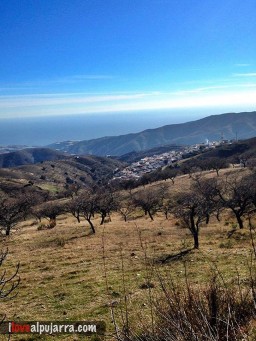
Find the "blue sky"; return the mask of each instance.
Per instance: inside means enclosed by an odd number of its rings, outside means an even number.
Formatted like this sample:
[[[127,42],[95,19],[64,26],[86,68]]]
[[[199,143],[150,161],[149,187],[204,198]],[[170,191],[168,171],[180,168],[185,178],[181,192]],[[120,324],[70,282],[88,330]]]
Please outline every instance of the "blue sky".
[[[230,111],[255,110],[256,86],[256,42],[255,38],[256,26],[256,0],[47,0],[0,0],[0,118],[9,117],[44,116],[123,112],[129,113],[136,111],[166,109],[196,109],[209,108],[219,113]]]

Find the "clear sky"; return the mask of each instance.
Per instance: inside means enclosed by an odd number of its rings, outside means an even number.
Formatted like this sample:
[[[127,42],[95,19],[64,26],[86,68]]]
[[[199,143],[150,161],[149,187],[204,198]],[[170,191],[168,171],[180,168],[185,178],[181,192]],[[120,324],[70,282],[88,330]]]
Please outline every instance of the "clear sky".
[[[216,113],[256,109],[256,0],[0,0],[0,117],[14,117],[118,112],[127,112],[154,109],[168,109],[205,108],[216,109]]]

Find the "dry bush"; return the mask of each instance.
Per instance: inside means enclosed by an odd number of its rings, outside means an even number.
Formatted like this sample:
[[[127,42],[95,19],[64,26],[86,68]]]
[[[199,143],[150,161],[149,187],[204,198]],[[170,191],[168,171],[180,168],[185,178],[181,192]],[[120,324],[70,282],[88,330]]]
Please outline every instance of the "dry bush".
[[[120,341],[208,341],[229,341],[248,340],[250,324],[255,317],[255,302],[251,288],[241,288],[240,283],[238,288],[231,288],[224,283],[221,275],[214,275],[209,285],[204,288],[197,288],[190,285],[186,276],[184,286],[174,282],[170,277],[168,281],[160,276],[158,276],[161,290],[161,296],[152,301],[152,309],[154,316],[154,322],[150,325],[146,325],[142,322],[133,329],[130,326],[129,330],[123,327],[118,329],[116,339]],[[140,316],[139,321],[143,321],[143,316]]]
[[[121,341],[237,341],[254,340],[255,331],[256,305],[256,266],[255,231],[251,226],[251,240],[252,244],[251,253],[251,259],[247,262],[248,270],[246,278],[241,279],[239,272],[227,281],[213,263],[213,271],[210,281],[205,285],[191,284],[189,278],[186,262],[184,260],[184,281],[179,281],[173,278],[169,271],[164,274],[159,267],[154,267],[151,262],[147,273],[151,272],[150,279],[156,278],[156,285],[152,286],[147,286],[149,307],[146,314],[143,310],[138,311],[136,320],[131,322],[128,318],[123,320],[120,328],[118,319],[114,317],[114,322],[116,333],[116,340]],[[127,305],[124,304],[122,314],[129,317],[131,312],[127,311]],[[149,260],[145,250],[145,261]]]

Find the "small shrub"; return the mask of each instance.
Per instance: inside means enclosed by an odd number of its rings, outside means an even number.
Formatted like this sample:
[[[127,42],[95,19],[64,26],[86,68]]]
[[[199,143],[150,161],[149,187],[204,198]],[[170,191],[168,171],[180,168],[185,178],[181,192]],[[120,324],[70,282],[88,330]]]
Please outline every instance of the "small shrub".
[[[64,247],[65,245],[65,239],[62,237],[58,237],[57,239],[56,237],[55,243],[57,246]]]
[[[111,296],[114,297],[120,297],[121,296],[119,292],[113,291],[112,290]]]
[[[146,282],[142,284],[141,284],[139,288],[141,289],[145,289],[154,288],[155,287],[154,283],[148,281]]]
[[[219,244],[219,248],[221,248],[232,249],[234,246],[233,242],[229,239],[228,240]]]
[[[41,223],[37,228],[38,231],[45,230],[46,229],[46,225]]]

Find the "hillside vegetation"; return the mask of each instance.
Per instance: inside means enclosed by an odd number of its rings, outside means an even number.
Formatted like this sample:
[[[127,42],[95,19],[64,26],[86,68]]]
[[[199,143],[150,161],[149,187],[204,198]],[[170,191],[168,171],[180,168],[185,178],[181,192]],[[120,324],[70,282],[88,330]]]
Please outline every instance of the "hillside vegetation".
[[[212,150],[205,153],[200,157],[201,159],[214,158],[226,159],[226,161],[230,163],[239,162],[239,160],[247,160],[251,159],[252,160],[256,158],[256,139],[254,136],[254,138],[242,140],[232,144],[228,144],[222,145],[217,148]]]
[[[84,187],[91,187],[98,183],[105,182],[111,179],[114,171],[118,168],[122,168],[124,164],[119,161],[107,158],[92,156],[75,157],[67,156],[64,159],[62,156],[60,160],[46,161],[35,164],[31,164],[10,168],[0,168],[0,188],[11,188],[9,189],[19,188],[28,185],[28,184],[56,191],[60,191],[66,186],[74,184]]]
[[[61,160],[67,158],[67,157],[68,156],[63,153],[47,148],[28,148],[20,150],[3,154],[0,154],[0,168],[6,168],[15,167],[28,164],[34,164],[46,161],[54,161]]]
[[[2,309],[7,315],[7,319],[30,320],[84,320],[88,319],[105,320],[107,324],[107,340],[136,340],[139,333],[144,333],[143,340],[166,340],[166,336],[160,336],[170,327],[168,320],[160,320],[162,330],[158,330],[158,320],[163,313],[170,318],[170,323],[175,322],[168,311],[168,300],[174,298],[171,293],[176,286],[179,293],[180,304],[185,304],[182,289],[189,286],[194,301],[199,293],[204,293],[212,287],[212,293],[224,308],[222,318],[232,318],[232,324],[228,328],[233,340],[240,340],[246,336],[249,341],[255,340],[255,318],[251,293],[251,281],[255,282],[255,267],[251,244],[255,237],[254,226],[255,222],[252,197],[255,188],[253,180],[256,175],[246,168],[229,169],[220,169],[219,176],[213,171],[176,176],[174,183],[170,180],[156,183],[130,191],[112,192],[104,197],[107,188],[94,200],[95,192],[86,191],[68,198],[68,202],[73,203],[66,212],[58,211],[55,217],[56,223],[53,228],[47,225],[50,217],[45,206],[45,215],[40,216],[41,222],[29,214],[26,221],[21,221],[13,228],[10,237],[2,237],[2,246],[10,250],[5,266],[10,275],[19,261],[21,282],[16,290],[18,295],[10,301],[2,303]],[[239,187],[240,194],[246,193],[250,199],[242,214],[243,228],[239,228],[237,217],[231,209],[232,197]],[[200,244],[199,248],[195,247],[193,226],[185,219],[191,208],[187,206],[186,198],[192,194],[189,203],[195,205],[195,221],[199,228],[198,233]],[[80,340],[79,336],[64,335],[53,338],[63,340]],[[235,304],[231,306],[237,314],[231,317],[227,314],[231,304],[230,296]],[[95,228],[94,234],[88,220],[88,212],[94,212],[91,218]],[[213,317],[206,306],[202,318]],[[113,321],[120,327],[120,335],[116,336]],[[80,214],[80,225],[77,219],[77,211],[72,209],[78,204]],[[222,206],[212,205],[217,198],[222,201]],[[224,337],[209,339],[216,341],[231,340]],[[215,324],[209,319],[209,325],[214,333]],[[210,215],[210,221],[206,220],[205,207]],[[209,201],[203,200],[202,193],[206,193]],[[245,189],[243,181],[253,181],[248,185]],[[41,340],[51,340],[52,337],[43,336]],[[156,328],[152,333],[152,317]],[[66,200],[61,199],[58,203],[66,204]],[[205,341],[201,335],[197,340]],[[224,329],[220,325],[219,333]],[[107,201],[112,196],[114,201]],[[188,341],[186,337],[179,340]],[[195,333],[203,332],[198,329]],[[216,314],[220,313],[217,307]]]

